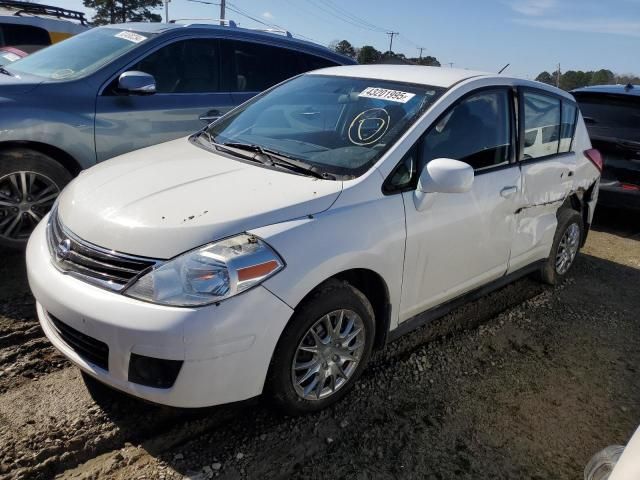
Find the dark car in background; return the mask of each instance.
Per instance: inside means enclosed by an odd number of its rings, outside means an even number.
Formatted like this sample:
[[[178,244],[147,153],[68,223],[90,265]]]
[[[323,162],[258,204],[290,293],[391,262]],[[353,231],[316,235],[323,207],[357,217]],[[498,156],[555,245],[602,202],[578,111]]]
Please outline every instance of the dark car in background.
[[[80,171],[99,162],[124,153],[194,133],[254,95],[292,76],[324,67],[356,63],[324,47],[294,38],[287,32],[275,33],[239,28],[231,21],[228,26],[148,23],[113,25],[95,28],[6,65],[0,69],[0,227],[0,246],[17,247],[24,245],[34,227],[50,208],[61,189]],[[298,119],[304,122],[313,121],[313,111]]]
[[[640,209],[640,85],[607,85],[581,88],[571,91],[580,107],[594,148],[598,149],[603,157],[604,165],[601,178],[598,204],[615,208]]]

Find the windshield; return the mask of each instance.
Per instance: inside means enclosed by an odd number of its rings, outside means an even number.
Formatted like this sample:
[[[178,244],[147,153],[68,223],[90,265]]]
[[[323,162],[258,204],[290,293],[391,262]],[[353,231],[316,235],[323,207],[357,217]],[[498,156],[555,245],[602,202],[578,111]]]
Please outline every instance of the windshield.
[[[31,74],[55,80],[74,79],[90,74],[109,62],[134,48],[151,37],[149,33],[141,33],[111,28],[96,28],[83,33],[46,48],[20,60],[15,61],[5,68],[13,74]]]
[[[244,144],[257,146],[309,164],[319,171],[344,176],[355,177],[365,172],[443,92],[442,88],[370,79],[316,75],[304,75],[295,78],[267,93],[255,98],[209,128],[207,137],[219,144]]]

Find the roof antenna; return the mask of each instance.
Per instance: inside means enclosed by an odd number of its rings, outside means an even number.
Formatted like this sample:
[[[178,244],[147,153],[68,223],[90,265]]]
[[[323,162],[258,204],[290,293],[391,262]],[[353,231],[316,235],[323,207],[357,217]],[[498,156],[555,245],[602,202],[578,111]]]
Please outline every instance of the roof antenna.
[[[510,63],[508,63],[498,72],[498,76],[500,74],[507,69],[510,65]]]
[[[624,87],[624,90],[628,92],[629,91],[632,89],[634,89],[634,85],[630,82]]]

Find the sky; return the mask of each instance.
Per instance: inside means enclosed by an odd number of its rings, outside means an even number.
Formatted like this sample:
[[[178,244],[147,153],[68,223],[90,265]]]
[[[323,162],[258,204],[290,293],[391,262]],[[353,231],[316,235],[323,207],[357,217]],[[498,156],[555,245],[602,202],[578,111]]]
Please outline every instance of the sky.
[[[393,41],[393,50],[411,57],[419,56],[418,47],[424,47],[423,54],[435,56],[444,66],[496,72],[507,63],[511,64],[505,74],[534,79],[542,70],[553,71],[559,62],[562,70],[593,70],[607,68],[618,74],[632,73],[640,76],[640,0],[394,0],[390,1],[354,0],[227,0],[227,17],[248,28],[267,28],[245,16],[290,30],[296,36],[303,36],[325,45],[332,41],[346,39],[355,46],[372,45],[383,52],[389,48],[389,31],[399,32]],[[171,0],[169,6],[170,18],[219,18],[219,0]],[[38,2],[84,11],[91,17],[92,11],[83,7],[82,0],[38,0]],[[164,8],[157,11],[164,16]]]

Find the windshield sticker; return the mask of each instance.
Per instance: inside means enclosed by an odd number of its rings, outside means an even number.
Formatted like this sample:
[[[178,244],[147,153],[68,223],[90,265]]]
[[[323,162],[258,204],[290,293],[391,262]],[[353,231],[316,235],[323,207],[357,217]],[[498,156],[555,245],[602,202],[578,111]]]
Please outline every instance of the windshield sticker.
[[[402,103],[406,103],[412,98],[416,95],[413,93],[375,87],[368,87],[361,92],[358,97],[371,98],[392,101]]]
[[[375,143],[382,138],[388,129],[390,120],[390,116],[386,110],[382,108],[373,108],[362,112],[355,117],[351,123],[348,133],[349,140],[355,145],[364,146]]]
[[[8,52],[1,55],[4,58],[12,62],[17,60],[21,57],[16,54],[11,52]]]
[[[115,35],[115,37],[127,40],[136,44],[142,42],[148,38],[144,36],[133,32],[127,31],[122,31]]]

